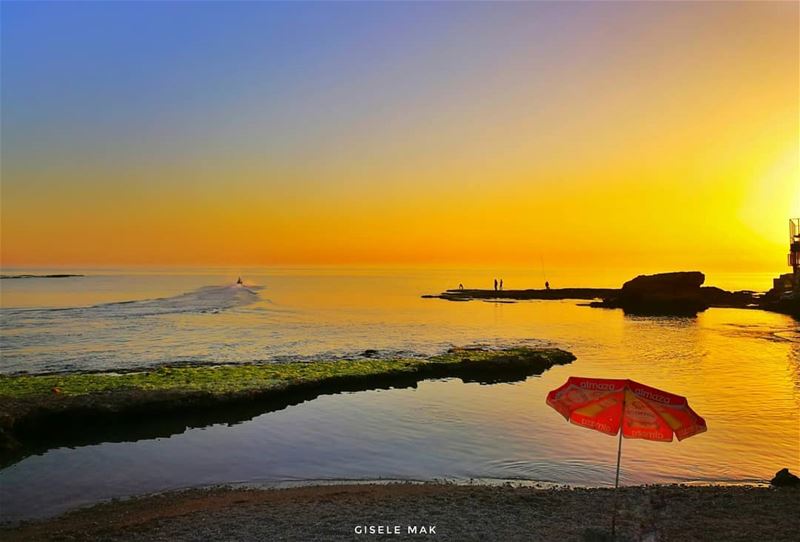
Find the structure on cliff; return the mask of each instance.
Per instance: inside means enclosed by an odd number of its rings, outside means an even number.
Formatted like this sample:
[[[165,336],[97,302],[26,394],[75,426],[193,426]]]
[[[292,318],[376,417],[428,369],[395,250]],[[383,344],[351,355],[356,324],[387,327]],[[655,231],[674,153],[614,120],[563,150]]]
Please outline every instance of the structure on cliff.
[[[789,244],[788,265],[792,268],[792,272],[781,275],[773,280],[773,288],[763,296],[763,304],[765,308],[793,315],[796,318],[800,319],[800,218],[794,218],[789,220]]]
[[[800,218],[795,218],[789,220],[789,251],[787,260],[789,266],[793,269],[791,273],[783,274],[773,280],[773,287],[769,294],[778,297],[783,297],[800,294]]]
[[[792,277],[792,291],[796,296],[800,290],[800,218],[790,219],[790,251],[788,257],[788,264],[793,268]]]

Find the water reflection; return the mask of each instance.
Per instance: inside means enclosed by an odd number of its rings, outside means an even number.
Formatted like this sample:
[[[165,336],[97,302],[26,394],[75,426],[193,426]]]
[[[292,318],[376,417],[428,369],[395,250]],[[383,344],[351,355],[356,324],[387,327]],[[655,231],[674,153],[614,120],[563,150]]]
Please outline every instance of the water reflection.
[[[86,330],[69,321],[38,322],[36,330],[3,327],[4,338],[40,332],[38,349],[16,342],[3,361],[6,366],[50,367],[67,362],[73,366],[160,362],[172,354],[184,359],[239,361],[289,356],[347,355],[367,349],[435,353],[449,346],[480,342],[499,345],[517,341],[552,344],[574,352],[578,359],[520,383],[483,386],[454,380],[421,382],[416,388],[370,391],[327,396],[276,411],[244,413],[241,419],[212,420],[213,425],[200,428],[188,422],[156,438],[145,433],[143,440],[55,449],[0,470],[0,508],[6,517],[51,512],[98,499],[217,482],[359,478],[519,478],[585,485],[611,485],[616,448],[614,438],[570,425],[544,404],[545,394],[572,375],[632,379],[688,397],[693,408],[707,420],[709,432],[679,443],[625,441],[622,469],[623,483],[694,481],[756,481],[768,479],[782,466],[800,471],[800,346],[796,322],[784,315],[736,309],[711,309],[692,318],[625,317],[621,311],[590,309],[569,301],[535,301],[511,304],[454,303],[417,297],[467,279],[460,276],[341,274],[321,277],[311,273],[244,277],[264,285],[260,302],[215,313],[187,313],[120,319],[117,330],[99,318]],[[113,299],[140,284],[143,298],[180,294],[193,287],[222,283],[225,277],[202,277],[122,280]]]

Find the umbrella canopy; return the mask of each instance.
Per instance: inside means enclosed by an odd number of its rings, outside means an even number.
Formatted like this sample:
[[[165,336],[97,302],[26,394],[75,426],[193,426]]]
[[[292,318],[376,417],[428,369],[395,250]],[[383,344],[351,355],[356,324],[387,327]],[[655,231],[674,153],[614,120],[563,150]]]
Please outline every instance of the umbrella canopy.
[[[622,426],[622,437],[670,442],[675,434],[679,441],[707,430],[706,421],[690,408],[685,397],[673,394],[626,379],[607,379],[570,377],[565,384],[549,393],[545,402],[572,423],[611,435],[616,435]]]
[[[607,379],[570,377],[564,385],[548,393],[546,403],[572,423],[611,435],[619,434],[615,484],[615,490],[619,485],[622,437],[670,442],[674,435],[680,440],[707,431],[706,422],[688,406],[686,398],[626,379]],[[616,537],[617,500],[615,491],[611,530],[612,538]]]

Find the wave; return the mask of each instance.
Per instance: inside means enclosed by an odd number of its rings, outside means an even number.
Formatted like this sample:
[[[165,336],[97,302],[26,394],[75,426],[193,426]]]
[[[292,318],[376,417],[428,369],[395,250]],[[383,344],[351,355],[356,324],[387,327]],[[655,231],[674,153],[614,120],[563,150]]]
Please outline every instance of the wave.
[[[212,313],[252,304],[260,300],[259,290],[264,287],[258,286],[247,286],[235,284],[223,286],[208,286],[174,296],[141,300],[129,300],[106,303],[85,307],[38,309],[14,309],[3,311],[8,317],[13,314],[31,316],[35,313],[70,313],[82,316],[125,317],[150,316],[179,313]]]
[[[209,286],[174,296],[149,300],[113,302],[94,306],[90,309],[101,310],[120,311],[126,313],[123,315],[136,315],[140,316],[186,312],[214,312],[252,304],[259,300],[259,295],[256,290],[261,288],[256,286],[229,285],[227,286]]]

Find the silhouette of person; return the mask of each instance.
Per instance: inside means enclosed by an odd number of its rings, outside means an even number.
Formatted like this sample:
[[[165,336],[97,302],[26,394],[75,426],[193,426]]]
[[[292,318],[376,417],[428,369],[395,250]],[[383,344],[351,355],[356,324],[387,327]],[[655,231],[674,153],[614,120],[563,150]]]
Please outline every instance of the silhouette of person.
[[[494,290],[497,291],[498,289],[498,280],[496,279],[494,279]]]
[[[243,283],[242,279],[241,278],[240,276],[237,280],[236,284],[238,285],[242,285]]]
[[[459,283],[459,290],[463,290],[464,288],[463,283]]]
[[[499,286],[499,290],[503,291],[503,279],[500,279]]]
[[[550,290],[550,286],[548,280],[547,282],[546,280],[545,285],[546,290]]]

